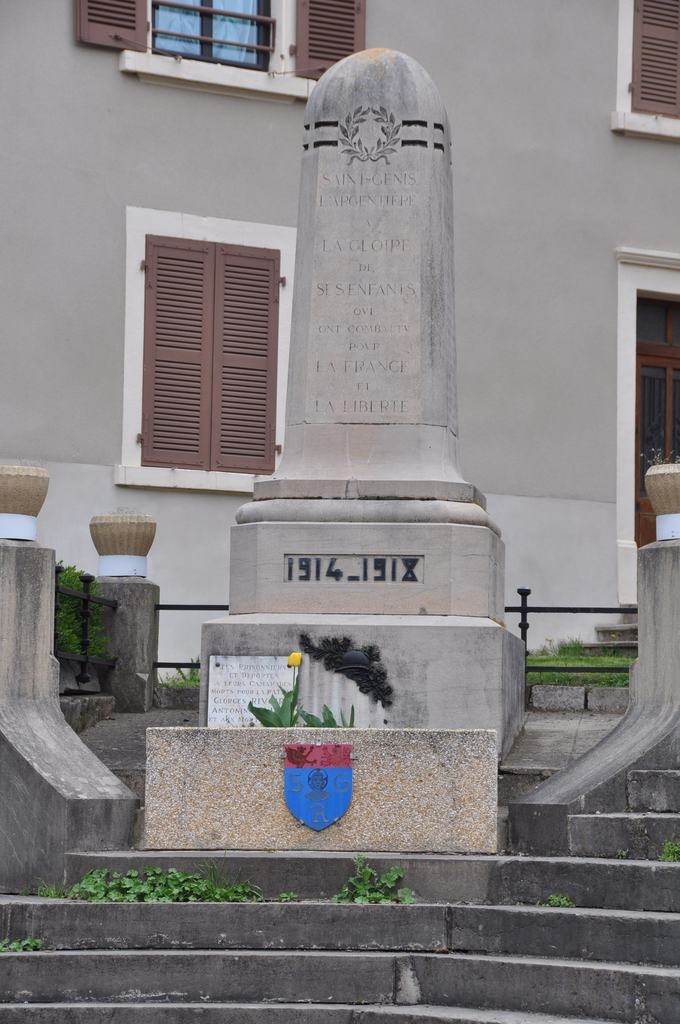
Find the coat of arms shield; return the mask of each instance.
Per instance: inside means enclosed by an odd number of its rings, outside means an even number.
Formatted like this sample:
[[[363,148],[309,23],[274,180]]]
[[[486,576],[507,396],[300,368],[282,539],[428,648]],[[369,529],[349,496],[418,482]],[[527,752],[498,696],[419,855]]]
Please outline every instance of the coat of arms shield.
[[[284,799],[291,814],[304,825],[316,831],[320,831],[337,822],[347,810],[351,802],[353,786],[351,756],[353,748],[351,744],[286,744],[284,766]]]

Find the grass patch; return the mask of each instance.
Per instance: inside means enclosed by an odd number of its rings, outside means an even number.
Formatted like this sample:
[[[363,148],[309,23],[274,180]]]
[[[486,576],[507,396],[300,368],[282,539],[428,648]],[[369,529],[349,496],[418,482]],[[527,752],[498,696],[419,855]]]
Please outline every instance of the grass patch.
[[[173,674],[165,676],[159,676],[158,681],[158,686],[163,688],[178,689],[196,689],[200,687],[200,673],[199,658],[191,659],[192,667],[186,671],[178,667]]]
[[[617,668],[627,668],[635,660],[635,656],[615,650],[602,649],[596,655],[585,651],[580,640],[567,640],[556,644],[551,643],[538,651],[529,653],[527,657],[527,665],[545,667],[545,671],[528,673],[527,680],[529,685],[544,684],[598,687],[627,687],[629,680],[628,673],[616,672]],[[576,673],[550,672],[551,667],[565,667],[582,665],[606,668],[611,668],[613,672],[591,673],[586,672]]]

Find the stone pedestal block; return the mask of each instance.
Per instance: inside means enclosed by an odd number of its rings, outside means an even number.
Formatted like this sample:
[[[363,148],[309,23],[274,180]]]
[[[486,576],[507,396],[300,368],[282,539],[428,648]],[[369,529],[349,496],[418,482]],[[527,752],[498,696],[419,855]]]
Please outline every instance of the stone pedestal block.
[[[680,539],[649,544],[638,551],[638,595],[639,657],[630,676],[630,704],[621,721],[604,739],[565,770],[555,775],[509,808],[510,837],[512,848],[517,852],[545,855],[560,855],[569,852],[568,815],[624,811],[627,807],[627,780],[629,770],[675,768],[680,761]]]
[[[319,648],[324,639],[349,637],[354,648],[376,647],[393,693],[388,706],[375,701],[370,694],[362,694],[357,684],[342,674],[325,670],[323,662],[304,655],[300,673],[300,700],[305,709],[320,715],[324,703],[336,711],[355,705],[357,726],[428,729],[493,729],[497,732],[499,756],[507,752],[522,724],[524,713],[522,678],[524,648],[520,640],[489,619],[457,616],[321,615],[256,614],[234,616],[204,624],[201,655],[202,675],[199,724],[207,724],[207,692],[210,655],[284,655],[301,648],[301,635],[305,635]]]
[[[117,610],[105,609],[106,628],[112,654],[117,657],[117,665],[107,674],[103,688],[114,695],[116,700],[116,710],[120,712],[145,712],[151,709],[156,675],[153,664],[157,660],[158,642],[158,616],[154,606],[159,602],[160,592],[157,585],[143,578],[130,576],[126,577],[98,577],[101,595],[119,601]]]
[[[235,526],[231,532],[231,562],[230,611],[235,614],[259,612],[315,612],[322,606],[325,612],[346,614],[461,615],[502,620],[504,548],[499,536],[488,527],[446,523],[298,523],[266,522]]]
[[[496,852],[497,812],[496,740],[492,731],[441,730],[213,729],[150,729],[147,734],[145,845],[147,849],[332,850],[403,852]],[[319,832],[305,826],[289,812],[283,798],[283,744],[342,744],[353,746],[353,800],[341,818]]]
[[[0,890],[12,892],[35,885],[39,880],[62,881],[65,853],[70,850],[118,849],[129,844],[137,803],[132,793],[101,764],[67,724],[58,704],[58,664],[53,655],[54,552],[30,542],[0,541],[0,778],[3,784],[0,799]]]

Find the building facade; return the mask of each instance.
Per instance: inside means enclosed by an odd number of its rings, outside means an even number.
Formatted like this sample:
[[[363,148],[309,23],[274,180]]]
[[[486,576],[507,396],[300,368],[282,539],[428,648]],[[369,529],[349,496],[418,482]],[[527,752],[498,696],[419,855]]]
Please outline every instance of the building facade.
[[[650,539],[641,472],[654,450],[680,449],[680,313],[680,193],[679,1],[669,0],[241,0],[178,4],[144,0],[1,0],[0,9],[2,155],[0,459],[38,461],[52,473],[39,536],[66,563],[97,569],[87,527],[91,515],[124,507],[149,512],[159,521],[149,569],[167,603],[228,601],[228,529],[252,488],[253,474],[271,471],[283,445],[298,185],[306,99],[323,68],[355,48],[384,46],[408,52],[432,74],[450,114],[453,142],[458,393],[462,471],[485,495],[506,542],[507,600],[523,585],[539,604],[634,604],[637,543]],[[173,619],[160,622],[163,659],[187,659],[198,654],[200,613]],[[588,633],[593,621],[536,620],[529,646],[547,637]]]

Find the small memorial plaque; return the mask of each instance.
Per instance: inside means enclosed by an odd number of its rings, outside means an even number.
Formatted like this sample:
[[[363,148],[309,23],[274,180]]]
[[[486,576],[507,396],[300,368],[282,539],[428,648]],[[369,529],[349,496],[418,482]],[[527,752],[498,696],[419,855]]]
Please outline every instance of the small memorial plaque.
[[[293,682],[292,669],[287,665],[288,656],[210,656],[208,682],[208,704],[207,727],[232,726],[255,726],[259,724],[248,710],[248,703],[252,701],[256,706],[269,706],[270,696],[279,694],[279,687],[291,689]]]
[[[424,555],[344,555],[284,554],[284,582],[339,583],[424,583]]]

